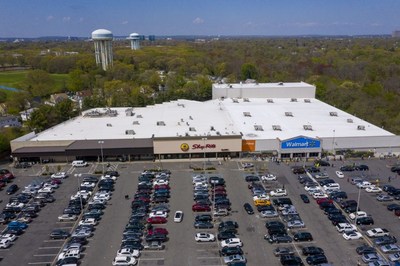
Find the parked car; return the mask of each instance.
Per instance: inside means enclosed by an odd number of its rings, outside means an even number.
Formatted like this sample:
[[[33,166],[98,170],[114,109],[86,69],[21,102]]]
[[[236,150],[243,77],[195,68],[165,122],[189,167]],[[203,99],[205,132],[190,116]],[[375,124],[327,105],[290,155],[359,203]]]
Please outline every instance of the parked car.
[[[312,235],[310,234],[312,233],[306,232],[298,232],[293,235],[294,242],[295,241],[312,241],[313,239]]]
[[[238,238],[230,238],[232,239],[228,239],[221,241],[221,244],[220,242],[222,248],[225,247],[233,247],[237,246],[242,247],[243,245],[242,241]]]
[[[230,247],[226,246],[228,247],[223,247],[219,252],[220,256],[224,256],[237,255],[235,254],[242,255],[243,253],[242,248],[238,246]]]
[[[179,223],[182,221],[183,217],[183,212],[181,211],[176,211],[174,217],[174,222]]]
[[[198,242],[211,242],[215,241],[215,237],[214,235],[209,233],[201,232],[202,233],[197,233],[195,236],[195,241]]]

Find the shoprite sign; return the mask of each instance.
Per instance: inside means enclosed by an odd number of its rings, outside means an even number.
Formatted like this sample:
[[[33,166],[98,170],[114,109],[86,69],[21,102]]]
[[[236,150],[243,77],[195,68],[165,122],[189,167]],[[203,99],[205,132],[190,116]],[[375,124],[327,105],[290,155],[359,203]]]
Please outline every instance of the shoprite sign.
[[[305,137],[299,137],[292,139],[281,142],[281,149],[299,149],[316,148],[320,148],[320,142],[319,140]]]
[[[192,150],[199,150],[210,149],[214,149],[216,148],[216,144],[204,144],[206,145],[198,144],[193,144],[191,147]],[[184,151],[188,151],[190,146],[186,143],[182,143],[180,146],[181,150]]]

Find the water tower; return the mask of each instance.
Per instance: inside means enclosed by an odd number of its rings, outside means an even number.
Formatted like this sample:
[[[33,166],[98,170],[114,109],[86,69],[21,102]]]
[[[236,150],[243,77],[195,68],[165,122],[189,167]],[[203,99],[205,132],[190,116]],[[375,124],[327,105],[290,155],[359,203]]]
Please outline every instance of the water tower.
[[[131,48],[132,50],[136,50],[140,49],[140,37],[138,33],[131,33],[127,39],[129,39],[131,42]]]
[[[97,65],[101,65],[103,69],[103,70],[107,70],[108,68],[112,67],[113,63],[113,58],[112,45],[113,35],[111,31],[104,29],[99,29],[92,32],[92,39],[94,42],[95,52],[95,56]]]

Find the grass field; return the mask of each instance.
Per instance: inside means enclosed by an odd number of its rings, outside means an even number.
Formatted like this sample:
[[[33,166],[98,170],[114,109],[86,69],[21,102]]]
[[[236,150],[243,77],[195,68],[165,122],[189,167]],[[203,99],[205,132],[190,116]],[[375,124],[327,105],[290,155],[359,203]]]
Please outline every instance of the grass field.
[[[18,84],[22,82],[25,78],[28,71],[23,70],[25,71],[14,71],[0,72],[0,85],[1,85],[13,88],[19,88]],[[65,87],[68,82],[69,76],[68,74],[50,74],[50,76],[54,79],[55,83],[55,87],[54,91],[61,91],[62,88]]]

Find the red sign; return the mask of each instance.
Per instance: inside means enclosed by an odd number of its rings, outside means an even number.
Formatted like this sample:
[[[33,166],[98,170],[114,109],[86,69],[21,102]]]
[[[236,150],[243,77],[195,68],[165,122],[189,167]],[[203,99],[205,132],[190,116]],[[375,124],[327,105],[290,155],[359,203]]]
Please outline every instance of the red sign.
[[[198,144],[193,144],[192,147],[193,150],[199,149],[203,150],[204,149],[215,149],[216,147],[216,145],[214,144],[208,144],[204,145]]]

